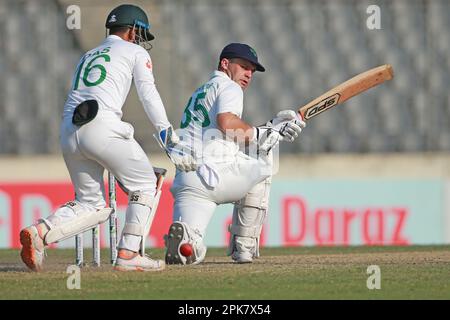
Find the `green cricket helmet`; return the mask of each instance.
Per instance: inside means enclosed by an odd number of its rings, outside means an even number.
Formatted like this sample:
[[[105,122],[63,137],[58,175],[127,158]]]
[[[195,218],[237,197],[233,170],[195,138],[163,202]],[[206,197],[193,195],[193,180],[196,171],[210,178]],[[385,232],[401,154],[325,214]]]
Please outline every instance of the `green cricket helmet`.
[[[127,26],[134,27],[138,30],[137,34],[141,39],[137,40],[140,42],[147,42],[152,40],[156,37],[149,32],[150,26],[147,15],[144,10],[137,6],[129,4],[123,4],[113,9],[109,14],[106,21],[105,26],[108,30],[114,27],[120,27]]]

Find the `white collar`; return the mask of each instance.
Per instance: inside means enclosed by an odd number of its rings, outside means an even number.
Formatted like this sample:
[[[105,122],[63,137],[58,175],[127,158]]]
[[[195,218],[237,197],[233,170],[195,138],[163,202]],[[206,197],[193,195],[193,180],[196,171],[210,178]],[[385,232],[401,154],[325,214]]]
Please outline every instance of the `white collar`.
[[[119,40],[126,41],[124,40],[120,37],[116,35],[107,35],[109,36],[105,39],[108,40]]]
[[[231,80],[229,76],[224,72],[222,71],[216,70],[212,73],[211,78],[211,79],[217,77],[221,77],[226,78],[230,80]]]

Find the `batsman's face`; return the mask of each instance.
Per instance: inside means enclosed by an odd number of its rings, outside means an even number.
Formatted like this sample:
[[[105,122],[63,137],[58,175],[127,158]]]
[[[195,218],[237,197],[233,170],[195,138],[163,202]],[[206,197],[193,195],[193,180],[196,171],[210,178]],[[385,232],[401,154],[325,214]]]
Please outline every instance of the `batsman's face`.
[[[232,80],[239,84],[244,91],[250,84],[252,79],[253,73],[257,70],[254,64],[246,60],[239,58],[234,58],[229,60],[227,59],[223,59],[229,61],[223,65],[224,70],[230,78]]]

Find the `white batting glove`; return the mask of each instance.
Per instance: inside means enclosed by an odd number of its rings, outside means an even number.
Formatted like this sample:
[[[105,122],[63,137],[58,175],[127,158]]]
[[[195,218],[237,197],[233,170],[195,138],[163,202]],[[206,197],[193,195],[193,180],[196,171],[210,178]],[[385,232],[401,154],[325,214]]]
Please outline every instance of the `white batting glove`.
[[[284,110],[277,113],[276,117],[267,123],[268,127],[272,125],[273,130],[279,132],[280,136],[280,141],[284,141],[293,142],[301,133],[302,129],[306,127],[306,123],[302,119],[300,114],[292,110]]]
[[[259,127],[254,127],[254,139],[255,139],[258,146],[258,151],[260,151],[269,152],[280,140],[281,142],[281,136],[279,132],[272,129],[272,127],[268,126],[257,126]]]
[[[176,167],[177,168],[183,171],[193,171],[197,169],[197,164],[195,159],[189,150],[183,150],[180,140],[178,136],[171,126],[160,131],[158,136],[154,135],[156,139],[160,145],[166,152],[169,158]]]

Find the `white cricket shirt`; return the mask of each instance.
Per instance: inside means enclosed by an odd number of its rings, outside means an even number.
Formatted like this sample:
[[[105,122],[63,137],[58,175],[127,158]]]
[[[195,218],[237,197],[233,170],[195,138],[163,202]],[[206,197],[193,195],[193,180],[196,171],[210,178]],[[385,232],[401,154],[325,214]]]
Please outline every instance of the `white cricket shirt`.
[[[183,144],[195,150],[198,158],[203,158],[203,163],[220,163],[234,161],[236,153],[239,151],[239,145],[232,140],[226,139],[224,134],[220,130],[217,125],[217,115],[221,113],[231,112],[241,118],[243,110],[243,90],[238,84],[230,79],[224,72],[218,71],[214,71],[209,81],[196,90],[191,97],[185,109],[181,122],[180,128],[183,129],[179,134],[183,139]]]
[[[122,108],[128,94],[133,80],[146,113],[155,127],[159,131],[170,126],[162,101],[155,85],[152,69],[152,61],[147,51],[140,46],[126,41],[115,35],[110,35],[97,47],[84,54],[78,65],[73,78],[72,87],[64,107],[63,119],[71,119],[75,107],[85,100],[96,99],[99,105],[99,115],[105,118],[114,117],[121,119],[122,115]]]

